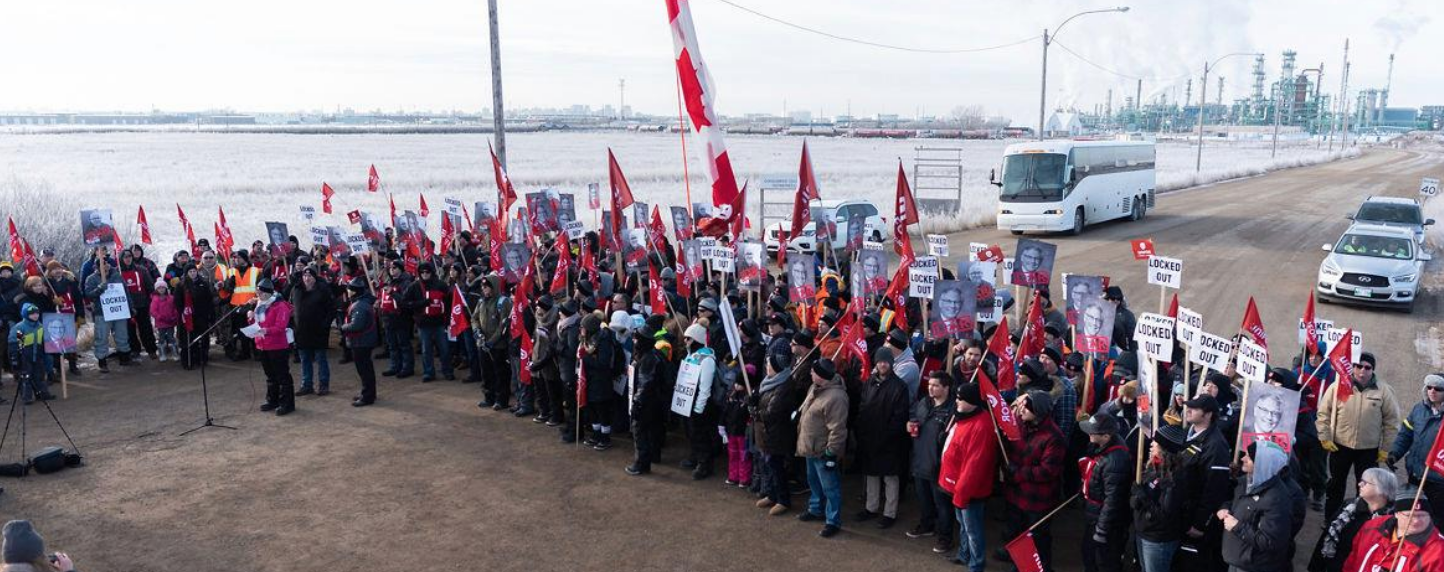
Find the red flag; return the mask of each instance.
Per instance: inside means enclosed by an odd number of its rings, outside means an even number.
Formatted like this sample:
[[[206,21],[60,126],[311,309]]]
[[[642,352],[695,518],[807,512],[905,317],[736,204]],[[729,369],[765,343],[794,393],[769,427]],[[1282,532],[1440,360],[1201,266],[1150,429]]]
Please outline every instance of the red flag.
[[[138,207],[137,223],[140,228],[141,238],[141,242],[146,245],[151,245],[153,244],[147,219],[143,206]]]
[[[585,344],[578,344],[577,357],[578,382],[576,392],[576,400],[579,409],[587,407],[588,403],[587,399],[588,381],[586,373],[586,369],[583,365],[583,361],[585,357]]]
[[[918,217],[915,202],[902,165],[899,160],[897,175],[896,203],[894,224],[895,252],[906,261],[902,266],[907,266],[915,258],[908,233],[908,226],[918,222]]]
[[[218,207],[218,234],[217,236],[218,242],[225,241],[224,250],[228,258],[234,246],[234,238],[223,211],[223,207]]]
[[[332,206],[330,200],[335,194],[331,187],[326,183],[324,181],[321,191],[323,199],[322,202],[322,209],[324,213],[329,214],[333,212]]]
[[[452,295],[453,299],[450,311],[450,317],[449,330],[451,337],[455,338],[460,336],[466,331],[469,326],[469,319],[464,294],[458,285],[454,285]]]
[[[1308,356],[1316,355],[1318,351],[1319,339],[1317,327],[1315,320],[1315,301],[1314,296],[1311,292],[1302,319],[1306,337],[1306,351]]]
[[[1352,329],[1349,329],[1342,338],[1334,346],[1328,354],[1328,359],[1336,375],[1336,398],[1339,403],[1345,403],[1353,394],[1352,371],[1353,367],[1352,358]]]
[[[534,266],[531,260],[528,261],[520,283],[515,291],[511,316],[510,332],[513,338],[520,338],[525,332],[524,314],[530,305],[529,297],[534,287]]]
[[[666,228],[661,217],[659,207],[653,206],[652,214],[649,222],[646,227],[647,232],[654,249],[659,252],[667,247],[666,234]]]
[[[1248,302],[1245,315],[1242,322],[1240,329],[1252,336],[1255,343],[1267,349],[1267,342],[1264,327],[1261,321],[1260,316],[1253,297],[1251,296]]]
[[[219,222],[214,223],[214,230],[216,238],[216,251],[226,260],[230,260],[231,254],[229,247],[225,242],[223,233]]]
[[[787,246],[789,245],[791,237],[790,230],[786,229],[779,230],[779,246],[777,254],[777,264],[779,269],[784,268],[785,266],[787,254]]]
[[[490,267],[494,270],[502,268],[502,261],[501,246],[505,240],[503,226],[503,222],[498,218],[488,219],[489,233]]]
[[[1042,297],[1036,294],[1032,297],[1023,331],[1017,351],[1019,359],[1035,358],[1042,353],[1045,346],[1045,326],[1042,309]]]
[[[367,188],[368,192],[378,192],[380,185],[380,178],[377,170],[374,164],[372,164],[369,170]]]
[[[1130,243],[1133,255],[1136,260],[1146,260],[1150,257],[1155,255],[1154,245],[1152,239],[1130,239]]]
[[[1171,318],[1177,319],[1179,311],[1179,301],[1177,291],[1172,296],[1168,311],[1167,316]]]
[[[180,206],[176,203],[178,216],[189,243],[191,252],[193,257],[200,257],[198,250],[194,230]]]
[[[421,217],[429,217],[429,208],[423,194],[419,194],[419,213]],[[330,212],[329,210],[326,212]]]
[[[734,214],[729,230],[734,244],[743,236],[748,225],[747,217],[745,216],[747,183],[745,181],[742,188],[738,193],[736,199],[732,206],[732,211]]]
[[[519,356],[519,363],[525,365],[518,368],[518,378],[520,383],[524,386],[530,386],[532,383],[532,377],[530,369],[531,359],[534,346],[534,342],[530,333],[523,329],[520,339]]]
[[[907,321],[906,305],[909,286],[908,264],[901,264],[895,272],[888,287],[884,293],[883,298],[894,302],[892,310],[896,313],[895,323],[906,325]]]
[[[677,282],[676,280],[678,294],[684,298],[691,298],[691,286],[694,279],[689,268],[689,263],[686,259],[686,248],[680,248],[676,259],[675,272],[677,276]]]
[[[799,185],[796,192],[793,206],[789,236],[802,236],[802,231],[811,221],[810,205],[811,201],[820,199],[820,191],[815,178],[815,174],[807,144],[804,139],[799,169]]]
[[[856,314],[849,311],[843,319],[851,319],[844,332],[841,343],[841,349],[847,354],[858,360],[860,367],[861,377],[867,378],[871,369],[871,365],[867,350],[867,342],[861,321],[856,320]],[[855,297],[855,301],[861,297]]]
[[[982,396],[987,403],[996,425],[1003,433],[1006,438],[1011,441],[1022,441],[1022,432],[1014,413],[1002,396],[993,382],[983,369],[979,368],[977,376]]]
[[[568,287],[568,282],[571,263],[571,254],[567,234],[565,233],[560,233],[556,242],[556,249],[558,252],[558,260],[548,292],[553,292],[566,291]]]
[[[455,230],[454,226],[451,221],[451,216],[443,213],[441,224],[441,240],[440,251],[443,253],[450,252],[452,247]]]
[[[1043,565],[1031,531],[1025,531],[1022,535],[1006,544],[1005,547],[1015,566],[1019,572],[1043,572]]]
[[[987,352],[997,357],[997,385],[1000,390],[1013,390],[1016,386],[1016,377],[1015,366],[1016,356],[1009,339],[1010,334],[1006,314],[1001,319],[988,345]]]
[[[194,319],[194,309],[193,300],[190,288],[183,288],[184,293],[183,298],[184,303],[182,311],[182,319],[184,327],[187,332],[193,332],[195,328]]]
[[[24,247],[16,225],[11,217],[8,221],[8,227],[10,246],[11,251],[10,258],[12,262],[18,262],[24,259]]]
[[[24,248],[25,254],[23,263],[27,276],[41,276],[43,273],[34,250],[28,240],[24,240]]]
[[[978,253],[978,257],[979,261],[988,262],[996,262],[1000,263],[1004,261],[1004,256],[1001,247],[995,244],[996,245],[991,245]]]
[[[715,87],[701,54],[688,0],[666,0],[668,19],[672,29],[673,50],[682,98],[692,127],[704,143],[703,147],[708,157],[707,171],[712,187],[712,203],[717,209],[717,218],[730,224],[736,217],[743,217],[744,213],[734,207],[739,191],[714,103]]]
[[[633,195],[622,171],[613,153],[609,147],[608,151],[609,171],[609,179],[611,190],[611,230],[612,234],[611,239],[615,245],[623,245],[622,234],[623,228],[622,219],[623,213],[622,209],[630,207],[634,204]]]
[[[388,194],[388,197],[390,209],[390,213],[391,225],[393,229],[398,226],[397,222],[397,210],[393,195]]]
[[[583,242],[578,255],[579,260],[578,264],[580,271],[589,273],[589,279],[595,292],[600,290],[600,274],[597,268],[595,258],[595,253]]]
[[[517,195],[512,183],[491,146],[489,141],[488,146],[493,165],[495,179],[498,191],[499,218],[504,221],[513,204],[517,199]]]
[[[1444,435],[1444,431],[1437,431],[1434,441],[1425,460],[1427,470],[1433,471],[1444,477],[1444,439],[1441,439],[1441,435]]]
[[[656,265],[649,262],[648,267],[649,272],[648,281],[649,299],[652,313],[659,315],[666,315],[666,304],[663,293],[663,289]]]

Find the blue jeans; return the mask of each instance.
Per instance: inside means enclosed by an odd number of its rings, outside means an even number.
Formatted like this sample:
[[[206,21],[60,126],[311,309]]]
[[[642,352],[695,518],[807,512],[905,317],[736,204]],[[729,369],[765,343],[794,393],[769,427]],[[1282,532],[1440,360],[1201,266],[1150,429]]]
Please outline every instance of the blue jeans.
[[[313,369],[319,370],[319,389],[328,391],[330,374],[327,353],[326,349],[297,349],[301,363],[301,389],[309,389],[313,388]]]
[[[468,381],[480,381],[482,377],[481,368],[480,351],[476,343],[475,335],[472,329],[468,328],[456,339],[466,358],[468,367]]]
[[[435,367],[434,358],[439,357],[442,374],[446,376],[453,376],[449,343],[445,326],[419,326],[418,331],[422,349],[422,364],[423,374],[428,377],[435,377]]]
[[[808,457],[806,461],[807,477],[810,489],[810,495],[808,510],[812,514],[825,516],[827,524],[840,527],[841,503],[842,497],[839,469],[827,469],[823,459]]]
[[[1180,541],[1162,542],[1152,542],[1139,538],[1138,553],[1143,572],[1170,572],[1171,563],[1176,552],[1180,545]]]
[[[986,554],[984,540],[984,521],[983,512],[985,503],[981,500],[973,500],[964,508],[954,508],[959,526],[957,559],[966,563],[972,572],[982,572],[986,561]]]
[[[113,334],[115,339],[115,349],[117,354],[127,354],[131,351],[128,341],[128,332],[126,320],[106,321],[98,319],[93,321],[94,333],[94,354],[97,359],[105,359],[110,355],[109,346],[109,336]]]

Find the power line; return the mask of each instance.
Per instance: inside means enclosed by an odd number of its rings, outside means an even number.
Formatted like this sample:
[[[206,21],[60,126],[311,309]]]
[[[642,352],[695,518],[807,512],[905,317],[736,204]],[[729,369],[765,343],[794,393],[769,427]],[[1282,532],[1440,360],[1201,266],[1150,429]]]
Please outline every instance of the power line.
[[[1069,48],[1057,40],[1052,40],[1051,44],[1057,46],[1069,54],[1081,61],[1101,71],[1127,79],[1167,83],[1191,77],[1192,73],[1186,73],[1178,76],[1166,78],[1150,77],[1140,77],[1127,74],[1105,67],[1086,58]]]
[[[919,48],[882,43],[850,37],[832,33],[798,24],[769,15],[728,0],[715,0],[718,2],[753,15],[791,28],[836,40],[879,48],[908,52],[938,54],[949,54],[972,53],[996,50],[1011,47],[1040,39],[1041,35],[1030,37],[1007,43],[998,45],[974,48],[946,49]]]

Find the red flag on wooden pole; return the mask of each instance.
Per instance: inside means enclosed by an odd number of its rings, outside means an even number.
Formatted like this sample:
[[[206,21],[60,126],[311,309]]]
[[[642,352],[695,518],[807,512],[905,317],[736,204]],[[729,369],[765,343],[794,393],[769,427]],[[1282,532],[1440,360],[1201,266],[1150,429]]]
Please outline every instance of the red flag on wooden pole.
[[[1043,567],[1039,553],[1031,531],[1026,531],[1021,535],[1006,544],[1005,548],[1019,572],[1043,572]]]
[[[374,164],[372,164],[369,170],[367,188],[368,192],[378,192],[380,185],[380,178],[377,170]]]
[[[1352,371],[1353,367],[1352,356],[1352,329],[1348,329],[1345,334],[1334,346],[1328,354],[1328,359],[1336,375],[1336,398],[1339,403],[1344,403],[1353,395]]]
[[[334,190],[330,187],[328,183],[323,182],[321,193],[323,198],[322,203],[322,209],[325,214],[331,214],[333,211],[331,203],[331,198],[335,195]]]
[[[1240,329],[1249,334],[1257,344],[1267,349],[1267,341],[1265,331],[1254,298],[1251,296],[1248,302],[1243,320]]]
[[[907,266],[915,258],[908,231],[908,226],[919,222],[916,206],[901,161],[899,161],[897,177],[896,205],[894,223],[895,252],[903,259],[903,266]]]
[[[141,242],[146,245],[153,245],[147,218],[142,204],[138,208],[137,223],[140,228],[141,238]]]
[[[789,236],[802,236],[802,231],[811,221],[810,205],[811,201],[820,199],[820,189],[816,181],[815,174],[807,144],[804,139],[799,169],[799,185],[796,192],[793,206]]]

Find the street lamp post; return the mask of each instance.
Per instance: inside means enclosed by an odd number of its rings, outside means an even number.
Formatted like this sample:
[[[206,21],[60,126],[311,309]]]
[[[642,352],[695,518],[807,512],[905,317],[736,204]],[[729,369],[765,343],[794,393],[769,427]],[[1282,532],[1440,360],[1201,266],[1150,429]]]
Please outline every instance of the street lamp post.
[[[1223,60],[1230,57],[1245,55],[1256,56],[1263,55],[1256,53],[1250,53],[1238,52],[1225,55],[1217,59],[1211,64],[1205,63],[1203,74],[1203,79],[1200,94],[1200,106],[1198,114],[1198,135],[1195,172],[1201,171],[1201,153],[1203,146],[1203,136],[1204,120],[1206,105],[1206,96],[1208,76],[1210,69],[1214,68]]]
[[[1047,68],[1048,48],[1052,40],[1062,28],[1066,24],[1073,19],[1088,14],[1117,12],[1119,13],[1128,12],[1129,6],[1114,7],[1116,8],[1085,11],[1070,16],[1054,28],[1054,36],[1050,37],[1048,30],[1044,30],[1042,36],[1043,42],[1042,65],[1037,137],[1040,141],[1044,139],[1043,131],[1045,118],[1044,117],[1046,105],[1046,88]]]

